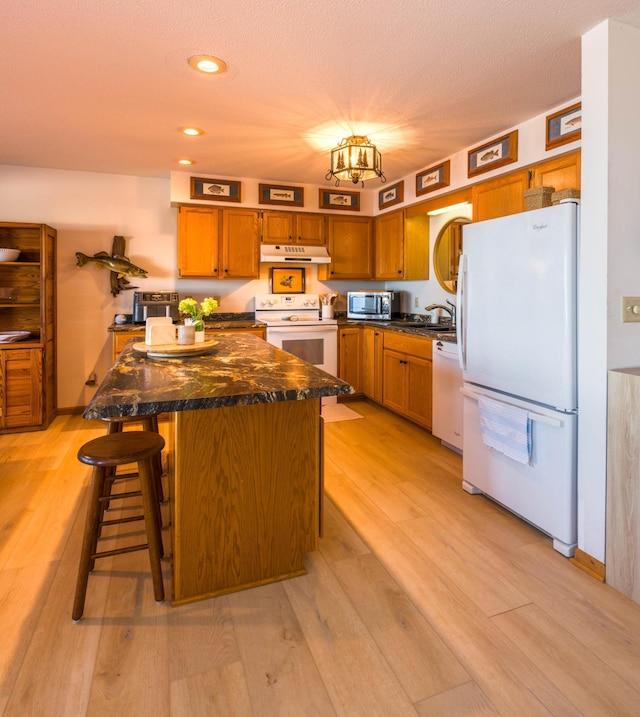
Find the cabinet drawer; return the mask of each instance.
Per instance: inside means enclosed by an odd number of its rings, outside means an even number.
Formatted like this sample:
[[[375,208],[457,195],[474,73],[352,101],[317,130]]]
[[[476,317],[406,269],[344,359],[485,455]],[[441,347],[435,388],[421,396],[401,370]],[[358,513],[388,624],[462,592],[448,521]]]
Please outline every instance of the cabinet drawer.
[[[432,340],[428,338],[419,337],[391,331],[384,331],[384,348],[389,349],[423,358],[432,358]]]

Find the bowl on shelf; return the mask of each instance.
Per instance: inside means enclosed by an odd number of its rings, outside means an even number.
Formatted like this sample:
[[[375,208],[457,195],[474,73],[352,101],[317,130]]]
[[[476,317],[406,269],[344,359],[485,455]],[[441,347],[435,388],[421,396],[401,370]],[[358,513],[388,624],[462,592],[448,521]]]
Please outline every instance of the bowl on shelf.
[[[18,300],[19,292],[19,288],[15,287],[0,287],[0,303],[13,303]]]
[[[24,340],[32,334],[28,331],[0,331],[0,343],[6,343]]]
[[[20,253],[20,250],[11,248],[4,248],[0,247],[0,262],[9,262],[16,261]]]

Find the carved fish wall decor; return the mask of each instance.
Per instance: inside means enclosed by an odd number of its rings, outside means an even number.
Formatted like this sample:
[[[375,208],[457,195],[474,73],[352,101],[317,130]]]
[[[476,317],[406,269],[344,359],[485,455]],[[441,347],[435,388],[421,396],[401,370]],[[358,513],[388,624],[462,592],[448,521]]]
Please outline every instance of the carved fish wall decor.
[[[76,252],[77,262],[77,266],[83,266],[90,262],[94,262],[101,268],[107,268],[121,276],[125,275],[146,277],[147,271],[133,264],[125,257],[117,256],[113,256],[104,251],[99,252],[92,256],[88,256],[80,252]]]

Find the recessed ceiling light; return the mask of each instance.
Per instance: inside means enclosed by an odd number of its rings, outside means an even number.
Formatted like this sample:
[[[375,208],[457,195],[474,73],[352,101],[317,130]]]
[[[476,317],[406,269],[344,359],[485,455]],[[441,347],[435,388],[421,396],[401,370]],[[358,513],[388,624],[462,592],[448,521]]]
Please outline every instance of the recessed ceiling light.
[[[182,165],[191,165],[195,164],[195,161],[188,159],[180,159],[179,161],[178,159],[178,163]]]
[[[226,71],[227,66],[225,62],[219,58],[207,55],[199,55],[197,56],[193,56],[188,59],[188,63],[191,68],[197,71],[207,74],[220,74]]]
[[[191,136],[196,136],[204,134],[204,131],[199,128],[195,127],[184,127],[186,128],[181,128],[181,132],[186,135]]]

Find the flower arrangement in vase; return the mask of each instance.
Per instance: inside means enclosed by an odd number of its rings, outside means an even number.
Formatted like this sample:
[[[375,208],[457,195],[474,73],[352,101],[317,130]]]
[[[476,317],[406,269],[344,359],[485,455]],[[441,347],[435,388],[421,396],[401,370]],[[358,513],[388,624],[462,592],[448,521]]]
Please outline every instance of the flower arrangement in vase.
[[[180,301],[178,309],[185,317],[185,324],[193,324],[195,331],[195,338],[196,342],[203,342],[205,337],[204,326],[204,317],[212,314],[218,307],[218,301],[210,297],[205,298],[200,304],[193,298],[188,297]]]

